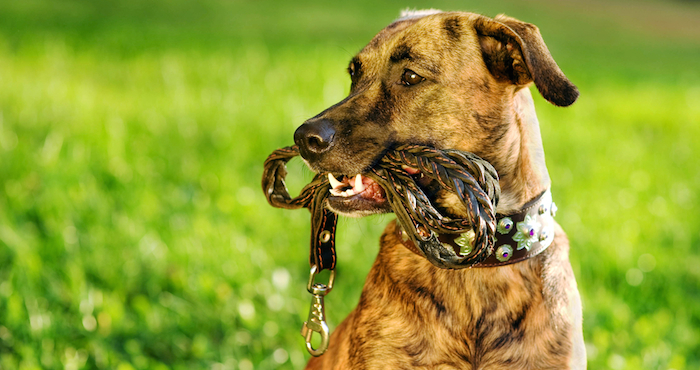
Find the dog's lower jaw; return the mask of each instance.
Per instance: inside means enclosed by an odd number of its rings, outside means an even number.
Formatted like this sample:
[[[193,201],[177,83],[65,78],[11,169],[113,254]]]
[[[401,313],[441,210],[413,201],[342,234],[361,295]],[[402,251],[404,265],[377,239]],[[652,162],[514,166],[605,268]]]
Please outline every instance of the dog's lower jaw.
[[[568,241],[560,227],[556,226],[556,238],[547,251],[527,261],[497,268],[452,270],[439,269],[404,247],[396,235],[395,222],[390,222],[382,236],[380,252],[367,278],[358,306],[332,334],[328,352],[320,357],[311,359],[306,369],[384,369],[388,368],[455,369],[585,369],[585,351],[580,333],[580,302],[568,258]]]
[[[377,183],[373,180],[363,175],[356,175],[355,180],[348,180],[346,177],[342,182],[337,180],[333,175],[329,174],[329,178],[332,187],[331,194],[328,198],[327,203],[328,209],[334,212],[345,216],[354,217],[362,217],[374,214],[391,212],[392,210],[386,195],[386,191]],[[344,191],[341,189],[350,187]]]
[[[329,197],[327,204],[328,209],[338,214],[349,217],[359,218],[376,214],[388,213],[392,211],[387,202],[379,203],[361,199],[342,199],[338,197]]]

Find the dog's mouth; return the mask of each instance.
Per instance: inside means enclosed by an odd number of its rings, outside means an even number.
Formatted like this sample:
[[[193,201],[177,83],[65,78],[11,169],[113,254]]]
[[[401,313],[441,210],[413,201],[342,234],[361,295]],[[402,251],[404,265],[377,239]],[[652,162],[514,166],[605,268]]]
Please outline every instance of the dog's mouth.
[[[391,212],[391,209],[387,200],[386,193],[380,185],[370,178],[361,174],[350,176],[340,175],[336,176],[329,172],[328,177],[331,186],[330,193],[328,200],[328,206],[332,211],[349,216],[353,216],[358,217],[371,214]]]
[[[356,217],[360,217],[372,214],[387,213],[392,211],[386,195],[386,191],[375,181],[371,178],[362,174],[357,174],[353,176],[339,175],[334,175],[328,172],[328,178],[331,186],[330,193],[328,200],[328,206],[334,212],[348,216]],[[405,166],[401,166],[407,173],[412,176],[418,185],[428,194],[432,194],[431,187],[432,180],[426,177],[417,169]]]

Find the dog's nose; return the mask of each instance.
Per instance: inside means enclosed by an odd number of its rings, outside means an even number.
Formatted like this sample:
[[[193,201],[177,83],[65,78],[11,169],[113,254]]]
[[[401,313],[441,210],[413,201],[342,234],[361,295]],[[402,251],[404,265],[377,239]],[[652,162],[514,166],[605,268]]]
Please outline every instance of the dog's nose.
[[[329,150],[332,145],[335,135],[335,129],[330,121],[321,119],[322,120],[308,121],[296,129],[294,136],[294,141],[300,149],[300,152],[303,158],[310,159],[316,156],[320,155]]]

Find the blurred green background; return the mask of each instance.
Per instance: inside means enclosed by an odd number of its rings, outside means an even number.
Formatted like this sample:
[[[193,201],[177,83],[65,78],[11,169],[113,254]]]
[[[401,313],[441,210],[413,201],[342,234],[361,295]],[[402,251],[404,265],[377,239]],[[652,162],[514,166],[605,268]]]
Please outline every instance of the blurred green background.
[[[475,11],[492,17],[501,12],[538,25],[559,65],[581,89],[581,99],[569,109],[556,108],[535,97],[554,191],[560,210],[558,218],[572,241],[571,259],[584,303],[584,330],[591,369],[700,369],[700,21],[700,3],[691,1],[551,1],[367,1],[346,2],[210,0],[100,1],[80,0],[0,1],[0,369],[289,369],[302,367],[307,358],[299,331],[308,311],[307,276],[308,212],[269,208],[259,187],[263,159],[274,149],[291,144],[294,129],[306,119],[343,98],[350,86],[344,69],[350,57],[406,7]],[[360,219],[341,219],[338,276],[335,290],[327,298],[327,313],[333,329],[354,306],[378,248],[378,236],[391,215]],[[311,175],[297,160],[291,165],[291,190],[298,190]]]

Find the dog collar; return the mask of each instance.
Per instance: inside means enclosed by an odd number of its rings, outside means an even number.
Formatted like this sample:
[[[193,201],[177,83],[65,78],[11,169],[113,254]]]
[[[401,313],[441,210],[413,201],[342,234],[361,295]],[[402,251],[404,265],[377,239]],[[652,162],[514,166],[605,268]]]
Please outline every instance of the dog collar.
[[[487,258],[481,262],[475,264],[469,267],[496,267],[516,263],[538,255],[550,245],[554,238],[554,219],[557,209],[556,205],[553,201],[550,189],[548,189],[539,196],[527,203],[520,212],[507,215],[497,214],[496,240],[493,250]],[[471,230],[462,234],[439,234],[438,237],[443,246],[451,248],[459,255],[467,255],[474,249],[474,232]],[[419,250],[406,232],[401,226],[396,226],[396,232],[403,245],[408,249],[420,256],[425,257]]]

